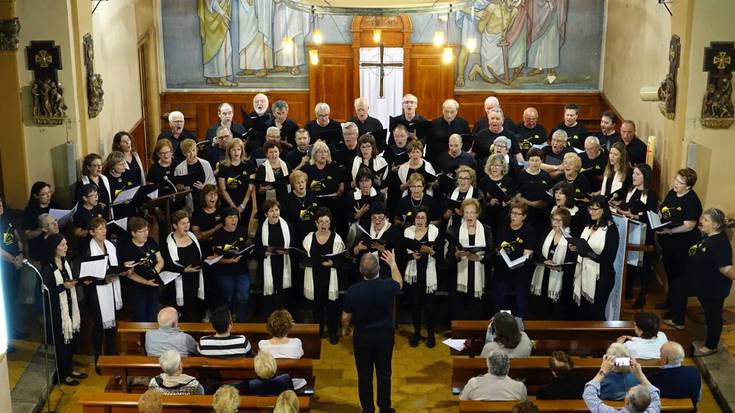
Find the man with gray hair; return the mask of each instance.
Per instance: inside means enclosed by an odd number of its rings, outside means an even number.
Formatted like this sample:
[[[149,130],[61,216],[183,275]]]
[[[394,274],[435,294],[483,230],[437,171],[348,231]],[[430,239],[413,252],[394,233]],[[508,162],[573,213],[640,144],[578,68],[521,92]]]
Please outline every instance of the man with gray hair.
[[[181,331],[178,326],[178,311],[173,307],[165,307],[159,311],[157,319],[159,327],[157,330],[147,330],[145,336],[145,346],[146,354],[150,356],[160,356],[167,350],[174,350],[184,356],[197,354],[197,343],[192,336]]]
[[[375,135],[384,129],[382,122],[379,119],[369,116],[369,101],[364,97],[358,97],[354,102],[356,116],[353,117],[348,121],[353,122],[357,125],[359,132],[359,137],[366,133],[372,133]],[[385,147],[385,142],[377,142],[380,148]]]
[[[346,122],[341,124],[342,136],[342,140],[334,146],[333,160],[334,160],[345,170],[350,170],[354,159],[357,154],[357,143],[359,135],[359,130],[357,125],[353,122]]]
[[[660,353],[660,359],[661,369],[650,374],[650,380],[651,384],[659,388],[661,397],[666,398],[690,398],[695,406],[701,398],[701,377],[698,369],[694,366],[683,366],[682,363],[685,357],[685,353],[683,348],[679,343],[672,341],[668,341],[661,346]]]
[[[466,120],[458,116],[459,104],[455,99],[446,99],[442,105],[442,116],[436,118],[431,121],[430,131],[429,136],[426,141],[426,159],[433,163],[441,153],[447,151],[448,147],[448,137],[453,134],[466,135],[470,133],[469,125]]]
[[[510,365],[510,360],[507,354],[501,351],[492,351],[487,358],[488,373],[483,375],[471,378],[465,386],[460,394],[460,400],[477,400],[492,401],[515,400],[525,400],[527,397],[527,391],[525,385],[521,382],[508,377]]]
[[[271,107],[274,118],[274,126],[280,130],[281,140],[287,142],[291,146],[295,145],[295,139],[296,131],[300,129],[298,124],[292,119],[288,118],[289,106],[287,102],[283,100],[276,100]]]
[[[601,368],[594,378],[586,384],[583,394],[583,399],[588,408],[591,413],[612,413],[616,412],[631,413],[658,413],[660,410],[660,400],[659,389],[652,385],[643,372],[640,364],[633,358],[629,358],[630,369],[641,384],[630,388],[625,396],[623,407],[619,409],[606,405],[600,397],[600,393],[601,383],[605,376],[612,372],[616,364],[616,356],[608,354],[603,357]]]
[[[173,151],[173,165],[177,165],[182,162],[185,158],[184,154],[180,150],[179,145],[186,139],[192,139],[196,141],[197,139],[194,133],[186,129],[185,128],[185,118],[183,113],[179,111],[171,111],[168,115],[170,130],[164,131],[159,134],[157,140],[166,139],[172,143]],[[157,161],[158,159],[154,151],[153,160]]]
[[[498,98],[494,96],[490,96],[485,99],[484,104],[484,108],[486,115],[476,121],[472,133],[476,134],[483,130],[488,129],[489,125],[489,121],[490,113],[493,109],[500,109],[501,107]],[[505,116],[503,122],[503,128],[510,131],[514,133],[516,132],[515,125],[510,117]]]
[[[551,140],[551,145],[547,146],[542,149],[543,156],[541,168],[552,176],[552,178],[556,178],[563,176],[562,163],[565,154],[573,150],[567,146],[567,133],[562,129],[558,129],[552,133]]]
[[[217,130],[221,127],[227,127],[233,136],[241,139],[245,138],[246,130],[244,126],[238,123],[233,121],[234,113],[233,107],[230,103],[224,102],[218,106],[218,116],[220,121],[214,124],[208,128],[206,138],[208,140],[212,140],[215,138]]]
[[[312,144],[318,139],[322,139],[331,147],[341,140],[342,132],[340,123],[330,118],[331,112],[330,106],[324,102],[320,102],[315,105],[315,118],[307,123],[304,128],[309,132]]]
[[[590,184],[592,193],[600,190],[603,178],[603,174],[608,161],[606,152],[603,151],[598,137],[594,136],[588,136],[584,142],[584,152],[579,154],[582,162],[582,169],[580,173],[586,176]]]
[[[281,138],[280,132],[278,128],[274,126],[269,126],[266,131],[265,140],[261,146],[255,149],[252,153],[252,157],[257,160],[258,159],[265,159],[266,155],[263,149],[263,145],[268,142],[273,142],[281,144]],[[281,150],[283,153],[283,146],[281,145]]]
[[[269,98],[263,93],[257,93],[253,98],[253,111],[249,113],[246,112],[244,105],[240,107],[241,114],[243,118],[243,124],[246,131],[245,137],[247,140],[246,144],[248,152],[252,153],[256,148],[261,147],[264,143],[266,129],[274,124],[273,115],[270,111],[269,102]]]
[[[342,319],[343,335],[349,335],[350,322],[354,325],[353,347],[358,377],[359,398],[363,412],[375,412],[373,396],[373,368],[377,378],[377,404],[381,413],[395,412],[391,407],[391,361],[394,344],[395,324],[393,313],[395,298],[400,292],[402,287],[402,276],[395,260],[394,252],[387,249],[382,252],[381,259],[390,265],[391,279],[379,278],[380,268],[378,259],[372,253],[361,256],[359,270],[364,279],[348,288],[344,301]]]
[[[166,350],[159,356],[159,364],[164,373],[150,379],[149,388],[163,394],[172,395],[204,395],[204,388],[195,377],[183,374],[183,368],[180,354],[174,350]]]

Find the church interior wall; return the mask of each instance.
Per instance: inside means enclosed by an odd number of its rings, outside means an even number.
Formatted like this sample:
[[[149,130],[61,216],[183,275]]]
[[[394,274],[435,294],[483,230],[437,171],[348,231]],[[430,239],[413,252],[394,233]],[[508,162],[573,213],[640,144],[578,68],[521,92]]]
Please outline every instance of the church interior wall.
[[[142,117],[140,82],[137,45],[139,35],[136,23],[135,3],[127,2],[102,2],[92,16],[93,34],[95,49],[95,71],[101,74],[104,82],[105,98],[103,111],[99,114],[100,132],[100,147],[105,149],[106,154],[110,151],[113,137],[116,132],[123,130],[129,131]]]
[[[75,96],[75,90],[79,87],[83,87],[84,82],[77,78],[74,68],[74,48],[80,47],[81,39],[72,40],[71,21],[71,7],[75,6],[69,1],[26,0],[15,4],[17,15],[24,24],[19,36],[19,52],[18,65],[23,113],[23,133],[25,141],[25,155],[29,182],[44,180],[56,186],[57,190],[56,200],[67,204],[71,195],[68,190],[71,183],[68,177],[69,164],[66,157],[66,142],[73,143],[80,154],[81,133],[79,116],[86,116],[86,109],[81,110]],[[33,40],[53,40],[60,46],[63,69],[58,72],[59,79],[63,87],[68,120],[63,124],[55,126],[44,126],[33,124],[31,120],[32,99],[29,86],[34,74],[26,68],[25,47]]]

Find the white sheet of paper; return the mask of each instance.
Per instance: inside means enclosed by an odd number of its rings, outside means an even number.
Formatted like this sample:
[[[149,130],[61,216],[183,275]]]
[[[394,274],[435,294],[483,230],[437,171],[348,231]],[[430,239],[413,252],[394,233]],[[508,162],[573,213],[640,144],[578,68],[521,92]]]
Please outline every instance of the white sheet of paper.
[[[150,199],[153,199],[158,198],[158,189],[154,190],[154,191],[147,195]]]
[[[131,188],[123,191],[117,196],[113,202],[113,205],[117,205],[127,201],[132,200],[135,195],[140,188],[140,186],[136,186],[138,187]]]
[[[585,151],[576,147],[572,147],[575,152],[575,153],[579,154]]]
[[[100,279],[104,279],[106,275],[107,265],[108,259],[100,259],[92,261],[85,262],[81,262],[79,273],[80,277],[92,277]]]
[[[550,145],[549,144],[545,142],[541,144],[535,144],[530,147],[540,149]]]
[[[651,230],[655,230],[668,224],[669,224],[670,221],[662,222],[659,214],[653,211],[648,210],[647,213],[648,218],[651,225]]]
[[[516,259],[511,261],[509,257],[503,248],[501,248],[499,253],[500,255],[503,259],[508,267],[512,269],[513,268],[525,262],[528,258],[526,255],[522,255],[522,256]]]
[[[114,224],[118,226],[124,230],[127,231],[128,228],[127,227],[128,217],[126,217],[108,222],[108,224]]]
[[[49,211],[49,215],[53,216],[57,220],[59,227],[64,227],[71,219],[75,210],[75,209],[70,210],[62,209],[57,209],[51,208]]]
[[[175,272],[167,271],[163,271],[159,273],[159,277],[160,277],[164,284],[168,284],[172,281],[176,279],[180,274]]]
[[[209,264],[207,265],[212,265],[220,261],[223,257],[223,255],[217,255],[210,259],[205,259],[205,263]]]
[[[450,338],[443,340],[442,343],[458,351],[463,351],[465,347],[465,339],[453,339]]]

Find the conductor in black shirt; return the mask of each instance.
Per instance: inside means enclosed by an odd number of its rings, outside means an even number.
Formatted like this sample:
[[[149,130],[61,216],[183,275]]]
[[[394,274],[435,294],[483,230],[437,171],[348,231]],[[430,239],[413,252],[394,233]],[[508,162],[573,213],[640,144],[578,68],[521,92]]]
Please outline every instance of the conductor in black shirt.
[[[391,407],[391,362],[394,343],[394,330],[395,322],[393,316],[394,298],[400,293],[402,286],[402,276],[395,260],[394,251],[384,250],[380,258],[390,266],[392,279],[381,279],[379,275],[380,269],[378,259],[372,254],[365,254],[360,260],[359,270],[364,279],[350,287],[347,291],[343,306],[342,321],[343,335],[349,335],[350,323],[354,324],[353,345],[358,376],[359,399],[364,413],[375,413],[373,397],[373,369],[375,369],[377,380],[377,402],[380,413],[396,412]]]

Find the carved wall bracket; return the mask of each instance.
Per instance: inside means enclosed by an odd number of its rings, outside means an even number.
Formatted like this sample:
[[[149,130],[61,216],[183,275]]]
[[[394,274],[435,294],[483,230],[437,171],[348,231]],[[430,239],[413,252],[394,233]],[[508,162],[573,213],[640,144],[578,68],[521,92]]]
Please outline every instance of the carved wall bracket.
[[[676,108],[677,82],[677,76],[680,60],[680,53],[681,45],[679,36],[672,35],[669,48],[669,71],[665,78],[661,83],[658,90],[658,96],[660,100],[659,107],[662,114],[669,119],[674,119]]]
[[[58,79],[58,70],[62,69],[60,46],[56,45],[54,41],[31,41],[31,45],[26,47],[27,67],[34,72],[34,79],[31,83],[32,105],[32,118],[35,123],[41,125],[58,125],[63,123],[66,118],[67,107],[64,100],[62,86]]]
[[[0,20],[0,51],[17,51],[19,40],[19,33],[21,26],[18,17],[11,19],[6,19]]]
[[[102,87],[103,81],[100,74],[95,74],[93,66],[94,62],[94,52],[92,35],[88,33],[83,36],[84,54],[84,62],[86,71],[87,81],[88,113],[89,118],[96,118],[101,112],[104,105],[104,91]]]
[[[729,128],[735,121],[735,112],[732,99],[732,73],[735,69],[735,42],[711,42],[710,47],[705,48],[703,70],[708,72],[707,84],[701,112],[701,124],[708,128]]]

